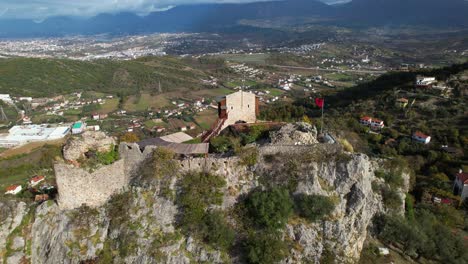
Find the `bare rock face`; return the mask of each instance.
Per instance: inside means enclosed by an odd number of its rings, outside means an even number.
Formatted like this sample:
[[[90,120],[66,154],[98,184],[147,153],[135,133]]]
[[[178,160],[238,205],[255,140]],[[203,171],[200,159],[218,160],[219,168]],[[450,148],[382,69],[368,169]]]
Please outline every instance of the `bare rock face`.
[[[20,234],[15,234],[13,231],[18,228],[21,228],[24,219],[29,210],[25,202],[20,202],[19,203],[13,202],[5,202],[1,201],[0,204],[0,263],[2,263],[3,259],[7,259],[7,263],[19,263],[22,258],[25,257],[25,238]],[[10,243],[10,247],[7,251],[7,243]]]
[[[105,211],[101,209],[99,210],[90,209],[64,212],[54,203],[44,203],[37,208],[35,221],[32,227],[32,238],[31,257],[32,263],[42,264],[51,263],[79,263],[82,261],[95,258],[99,251],[103,249],[108,229],[109,219],[105,217]]]
[[[104,152],[108,151],[112,145],[116,145],[115,139],[107,136],[104,132],[88,131],[82,134],[81,138],[75,138],[68,142],[63,151],[64,156],[65,160],[71,161],[75,161],[79,159],[89,150],[94,149],[100,152]]]
[[[317,131],[315,127],[307,123],[300,122],[293,124],[288,124],[284,126],[278,131],[270,133],[271,143],[277,145],[309,145],[318,143],[317,136]]]

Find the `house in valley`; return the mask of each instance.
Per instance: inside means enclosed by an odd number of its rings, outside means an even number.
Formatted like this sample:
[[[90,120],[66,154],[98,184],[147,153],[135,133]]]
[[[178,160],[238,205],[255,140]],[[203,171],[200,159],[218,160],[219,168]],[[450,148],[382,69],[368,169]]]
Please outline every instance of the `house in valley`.
[[[456,195],[462,196],[461,197],[462,202],[464,200],[468,197],[468,173],[464,173],[463,171],[458,172],[460,173],[455,174],[455,181],[454,179],[453,193]]]
[[[36,176],[30,179],[29,184],[33,187],[37,185],[41,182],[45,180],[45,176],[39,175],[37,176]]]
[[[431,138],[430,136],[418,131],[419,132],[415,132],[412,136],[412,139],[418,142],[426,144],[429,144],[431,140]]]
[[[10,185],[12,186],[7,187],[5,194],[10,194],[15,195],[21,192],[22,190],[22,186],[20,185]]]

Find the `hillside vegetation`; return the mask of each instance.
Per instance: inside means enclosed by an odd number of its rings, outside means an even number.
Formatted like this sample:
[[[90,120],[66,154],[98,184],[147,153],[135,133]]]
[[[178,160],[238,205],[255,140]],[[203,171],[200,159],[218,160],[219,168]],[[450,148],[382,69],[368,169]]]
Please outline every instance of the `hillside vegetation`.
[[[170,57],[153,57],[127,61],[113,61],[109,60],[89,61],[78,61],[62,59],[44,59],[24,58],[0,59],[0,93],[8,93],[18,96],[33,96],[38,97],[62,94],[78,91],[94,91],[129,94],[144,90],[157,92],[160,81],[164,91],[182,88],[197,88],[201,86],[200,79],[204,77],[204,73],[189,66],[178,59]]]

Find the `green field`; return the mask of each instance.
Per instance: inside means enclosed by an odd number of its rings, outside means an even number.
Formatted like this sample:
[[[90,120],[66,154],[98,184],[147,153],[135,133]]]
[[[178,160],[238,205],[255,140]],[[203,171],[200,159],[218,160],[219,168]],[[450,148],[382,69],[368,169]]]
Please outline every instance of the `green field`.
[[[266,64],[266,63],[270,56],[270,54],[227,54],[219,56],[229,61],[240,63],[245,63],[262,64]]]
[[[241,80],[237,80],[235,81],[231,81],[224,84],[227,86],[233,88],[241,86],[244,84],[246,86],[253,86],[259,84],[255,81],[251,80],[247,80],[243,83]]]
[[[210,129],[214,122],[216,121],[217,117],[217,111],[213,109],[209,109],[197,114],[194,118],[195,122],[203,129],[206,130]]]
[[[31,148],[30,152],[19,153],[16,155],[6,158],[0,158],[0,190],[3,191],[8,186],[14,184],[26,184],[29,178],[38,174],[47,176],[48,180],[53,179],[53,173],[52,166],[56,156],[61,156],[61,144],[55,145],[31,144]],[[23,151],[27,151],[28,146],[24,146]]]
[[[152,95],[147,93],[143,93],[139,96],[129,96],[124,105],[124,109],[131,112],[136,111],[145,111],[150,108],[152,108],[156,109],[171,106],[171,102],[170,101],[164,94],[158,95]]]
[[[118,110],[119,100],[120,99],[114,98],[112,99],[106,99],[106,101],[100,108],[97,112],[101,114],[108,114],[110,113]]]

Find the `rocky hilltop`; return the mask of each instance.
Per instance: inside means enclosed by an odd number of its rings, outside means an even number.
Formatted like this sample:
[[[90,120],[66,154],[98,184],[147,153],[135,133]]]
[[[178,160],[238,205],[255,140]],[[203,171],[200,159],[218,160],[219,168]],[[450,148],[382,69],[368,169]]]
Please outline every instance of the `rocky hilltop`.
[[[382,179],[375,176],[375,172],[384,168],[385,161],[372,159],[363,154],[345,152],[340,145],[321,144],[316,141],[316,130],[306,123],[288,127],[272,134],[272,143],[259,146],[248,146],[243,153],[254,153],[254,162],[244,154],[230,156],[166,160],[147,149],[142,153],[136,144],[120,144],[121,162],[132,168],[125,174],[129,176],[127,187],[115,190],[99,202],[81,206],[76,205],[63,207],[51,201],[35,206],[12,202],[0,202],[0,250],[2,263],[195,263],[243,263],[247,261],[237,246],[228,251],[206,244],[203,240],[180,227],[180,216],[184,213],[179,199],[184,179],[196,173],[207,173],[220,176],[225,183],[220,189],[220,204],[209,207],[223,212],[230,226],[240,229],[242,225],[238,217],[239,205],[252,190],[274,186],[286,186],[295,195],[321,195],[329,198],[335,205],[332,213],[318,221],[311,222],[297,216],[290,217],[281,233],[281,239],[289,244],[287,254],[281,263],[320,263],[325,255],[333,255],[336,263],[357,263],[373,217],[377,214],[390,210],[404,210],[403,202],[408,186],[408,175],[402,174],[405,183],[398,190],[401,200],[399,207],[390,209],[384,203],[378,187],[386,184]],[[102,175],[93,175],[112,181],[112,172],[107,171]],[[74,196],[81,191],[80,186],[62,186],[62,188],[73,188]],[[66,175],[68,165],[58,164],[61,174]],[[75,167],[69,167],[76,177],[82,176]],[[69,190],[59,189],[60,196],[66,196]],[[82,192],[89,194],[91,186],[87,185]],[[96,186],[97,191],[103,186]]]

